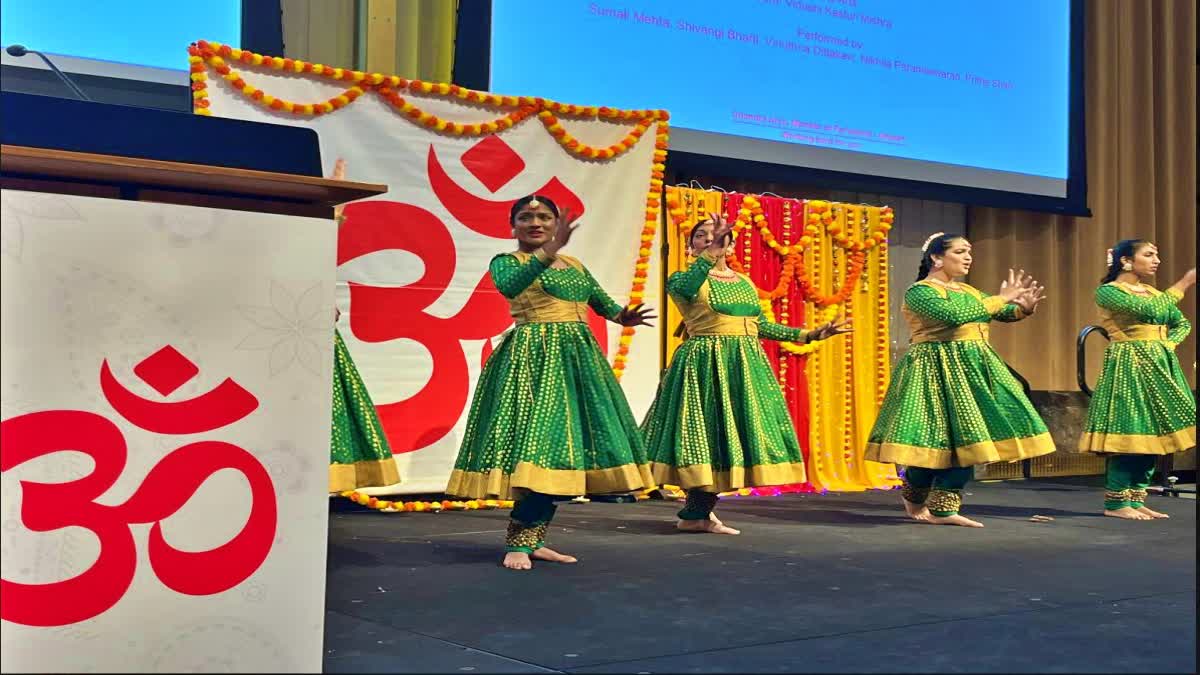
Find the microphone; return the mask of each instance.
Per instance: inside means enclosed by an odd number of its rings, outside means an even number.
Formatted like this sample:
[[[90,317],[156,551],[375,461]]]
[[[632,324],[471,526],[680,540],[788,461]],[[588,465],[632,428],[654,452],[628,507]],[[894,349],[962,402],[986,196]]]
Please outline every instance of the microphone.
[[[14,57],[21,57],[29,53],[38,55],[57,76],[76,96],[85,101],[91,102],[91,100],[67,75],[57,68],[45,54],[35,50],[30,50],[23,46],[14,44],[7,47],[5,51],[10,55]]]

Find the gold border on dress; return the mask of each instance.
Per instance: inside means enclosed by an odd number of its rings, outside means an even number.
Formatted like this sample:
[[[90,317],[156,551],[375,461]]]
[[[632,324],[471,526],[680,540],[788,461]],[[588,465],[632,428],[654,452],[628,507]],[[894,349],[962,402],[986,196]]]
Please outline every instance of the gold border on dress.
[[[1134,434],[1115,434],[1099,432],[1087,432],[1082,435],[1078,447],[1078,452],[1100,454],[1120,454],[1165,455],[1183,451],[1196,445],[1196,427],[1193,425],[1174,432],[1159,436]]]
[[[1053,453],[1056,447],[1050,434],[1046,432],[1035,436],[994,441],[986,441],[953,449],[924,447],[893,443],[868,443],[864,458],[871,461],[934,469],[975,466],[995,462],[1012,462]]]
[[[806,470],[803,462],[756,465],[748,468],[739,466],[724,470],[718,470],[707,464],[692,465],[678,467],[667,463],[650,462],[650,470],[656,483],[660,485],[676,485],[683,489],[701,488],[713,492],[722,492],[745,487],[762,487],[803,483],[807,480]]]
[[[453,470],[445,490],[446,494],[468,498],[484,498],[513,499],[515,490],[524,489],[550,495],[566,496],[626,492],[652,487],[654,483],[648,467],[642,464],[628,464],[606,469],[577,470],[567,469],[550,469],[528,462],[519,462],[513,474],[506,474],[502,469],[496,468],[486,472],[474,472],[457,469]]]
[[[330,463],[329,468],[329,493],[338,493],[363,487],[377,487],[395,484],[400,482],[399,472],[394,459],[390,457],[385,459],[364,460],[348,464],[342,463]]]

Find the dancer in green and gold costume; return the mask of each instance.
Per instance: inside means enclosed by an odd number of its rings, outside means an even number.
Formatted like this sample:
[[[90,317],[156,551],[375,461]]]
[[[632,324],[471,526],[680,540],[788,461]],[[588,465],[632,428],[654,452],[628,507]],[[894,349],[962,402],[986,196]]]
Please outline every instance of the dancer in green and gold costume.
[[[1107,458],[1104,515],[1135,520],[1169,517],[1146,506],[1147,493],[1157,457],[1191,448],[1196,442],[1196,406],[1194,394],[1187,381],[1174,350],[1190,333],[1191,326],[1177,305],[1197,279],[1194,267],[1163,293],[1149,284],[1160,263],[1157,247],[1145,240],[1132,239],[1119,242],[1109,253],[1109,269],[1095,295],[1102,323],[1111,341],[1105,352],[1103,367],[1090,403],[1087,425],[1079,443],[1079,451],[1101,454]]]
[[[329,492],[336,493],[359,488],[385,486],[400,482],[397,466],[382,428],[374,405],[340,334],[335,326],[333,386],[333,417],[329,477]],[[338,158],[331,178],[338,180],[345,180],[345,161]],[[336,207],[335,214],[339,227],[345,218],[340,207]],[[335,322],[341,314],[335,308]]]
[[[979,527],[983,525],[959,514],[962,489],[973,476],[973,466],[1000,461],[1014,461],[1051,453],[1056,449],[1046,427],[1012,374],[988,342],[989,321],[1019,321],[1034,312],[1045,291],[1022,271],[1015,276],[1011,270],[998,295],[990,296],[954,279],[969,273],[972,247],[964,237],[939,233],[927,240],[917,282],[906,291],[903,312],[911,331],[911,346],[897,365],[869,439],[865,457],[873,461],[906,465],[902,497],[908,515],[923,522]]]
[[[801,448],[778,383],[759,341],[760,337],[779,341],[812,342],[848,332],[848,320],[809,331],[763,321],[756,288],[748,278],[729,269],[725,261],[732,245],[731,226],[715,213],[710,221],[697,224],[690,235],[689,249],[697,258],[686,271],[674,273],[666,284],[669,293],[683,315],[687,336],[676,352],[655,401],[642,425],[654,479],[660,484],[678,485],[687,491],[687,501],[678,515],[678,530],[737,535],[739,531],[724,525],[713,513],[720,492],[745,487],[803,483],[806,477]]]
[[[555,510],[554,501],[585,494],[629,491],[652,486],[642,439],[623,392],[588,327],[588,308],[623,326],[648,325],[653,316],[642,306],[623,308],[609,297],[580,262],[559,252],[568,242],[575,227],[570,213],[563,213],[545,196],[529,196],[516,201],[509,215],[519,251],[494,257],[489,269],[494,285],[508,300],[516,325],[484,365],[472,402],[463,439],[446,493],[469,498],[512,498],[516,501],[508,528],[504,567],[529,570],[534,559],[573,563],[576,559],[544,547],[545,533]]]

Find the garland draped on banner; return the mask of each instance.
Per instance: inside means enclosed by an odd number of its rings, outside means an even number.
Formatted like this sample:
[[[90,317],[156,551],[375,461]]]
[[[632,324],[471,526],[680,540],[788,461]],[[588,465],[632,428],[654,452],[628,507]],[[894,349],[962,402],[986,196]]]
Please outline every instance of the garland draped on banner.
[[[349,175],[389,185],[387,195],[347,205],[337,244],[339,329],[368,389],[397,462],[402,484],[382,492],[416,494],[444,490],[463,430],[475,379],[499,338],[513,322],[506,302],[491,284],[487,267],[492,256],[516,248],[507,214],[514,200],[536,191],[582,217],[570,249],[620,304],[657,303],[660,275],[653,252],[662,210],[663,173],[669,135],[666,111],[571,105],[538,97],[506,95],[259,54],[218,43],[198,41],[188,47],[194,113],[310,127],[319,133],[327,173],[337,157],[345,158]],[[592,333],[611,360],[636,416],[642,416],[653,398],[659,367],[659,332],[626,329],[593,316]],[[272,367],[288,368],[299,358],[311,361],[332,350],[324,320],[333,309],[288,306],[284,291],[271,288],[273,310],[283,315],[304,314],[295,334],[277,343],[247,344],[244,348],[272,349]]]
[[[666,264],[668,274],[687,267],[686,242],[691,229],[709,213],[721,211],[728,219],[736,219],[733,267],[749,275],[756,285],[767,316],[782,324],[812,328],[839,316],[854,319],[853,335],[809,345],[763,341],[764,348],[773,364],[798,433],[804,443],[810,484],[785,488],[848,491],[899,486],[894,466],[862,460],[866,441],[890,377],[887,233],[894,218],[891,208],[741,194],[669,186],[665,190],[669,221],[670,250]],[[669,331],[682,320],[673,304],[662,311]],[[668,335],[668,358],[679,344],[679,337]]]

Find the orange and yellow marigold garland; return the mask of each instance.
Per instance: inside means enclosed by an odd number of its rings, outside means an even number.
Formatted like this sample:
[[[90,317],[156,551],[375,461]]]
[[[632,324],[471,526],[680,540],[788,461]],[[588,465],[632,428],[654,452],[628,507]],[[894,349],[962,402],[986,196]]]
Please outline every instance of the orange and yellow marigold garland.
[[[560,145],[573,154],[586,159],[611,159],[631,149],[656,121],[665,121],[670,117],[665,110],[618,110],[614,108],[565,104],[538,97],[510,96],[478,91],[446,83],[435,83],[333,67],[285,58],[264,56],[218,43],[200,40],[188,47],[195,114],[210,115],[207,93],[207,70],[211,69],[230,82],[235,89],[249,99],[273,110],[301,115],[320,115],[330,113],[347,105],[366,92],[377,93],[407,118],[431,130],[461,136],[482,136],[508,129],[535,113]],[[250,85],[229,65],[229,61],[297,73],[308,73],[354,84],[337,96],[317,103],[298,103],[276,98]],[[406,101],[400,94],[405,91],[415,94],[442,96],[509,110],[506,114],[494,120],[480,123],[461,123],[443,119]],[[634,129],[618,142],[606,147],[591,146],[574,139],[559,123],[555,114],[572,117],[636,122]]]
[[[340,493],[341,496],[363,506],[384,512],[436,512],[452,510],[481,510],[503,508],[512,508],[515,503],[511,500],[479,499],[466,500],[419,501],[388,500],[370,496],[356,490],[348,490]]]
[[[368,91],[376,93],[407,119],[433,131],[459,136],[483,136],[509,129],[535,114],[560,146],[577,157],[592,160],[609,160],[628,152],[656,122],[657,127],[650,184],[646,201],[645,224],[641,235],[630,295],[630,305],[643,302],[653,243],[661,208],[660,202],[669,137],[667,121],[670,115],[664,110],[622,110],[606,107],[565,104],[538,97],[499,95],[444,83],[434,83],[332,67],[286,58],[264,56],[218,43],[200,40],[188,48],[194,114],[211,115],[207,93],[207,72],[210,67],[246,98],[272,110],[300,115],[320,115],[333,112],[349,104]],[[248,65],[298,73],[308,73],[354,84],[338,95],[323,102],[303,104],[276,98],[250,85],[230,67],[229,60]],[[446,120],[419,108],[400,95],[405,92],[448,97],[510,110],[495,120],[478,123],[464,123]],[[636,121],[634,128],[622,139],[607,147],[596,147],[581,142],[566,131],[556,115],[617,121]],[[624,327],[613,364],[614,374],[619,380],[626,365],[634,328]]]
[[[659,122],[651,171],[650,188],[647,196],[644,227],[641,233],[637,258],[635,262],[633,280],[629,296],[629,306],[635,306],[643,303],[654,239],[660,217],[662,204],[660,197],[664,178],[666,153],[669,137],[668,123],[664,120]],[[624,327],[621,333],[617,352],[613,362],[613,374],[620,381],[627,364],[629,351],[634,331],[633,327]]]

